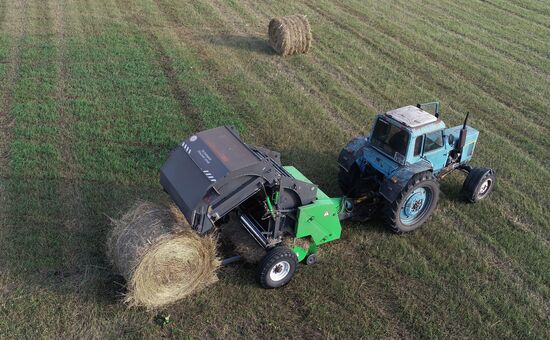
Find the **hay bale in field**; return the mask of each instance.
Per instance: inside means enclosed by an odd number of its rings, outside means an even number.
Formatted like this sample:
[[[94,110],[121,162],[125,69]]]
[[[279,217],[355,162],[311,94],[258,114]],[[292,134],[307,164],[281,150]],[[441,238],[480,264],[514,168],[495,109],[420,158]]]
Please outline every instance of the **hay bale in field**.
[[[125,301],[131,305],[155,308],[170,304],[200,290],[217,281],[216,270],[221,263],[216,256],[216,239],[212,236],[200,236],[193,231],[177,208],[169,208],[156,205],[146,202],[137,202],[119,219],[112,219],[113,228],[108,238],[107,251],[113,266],[127,281],[127,292]]]
[[[299,53],[307,53],[311,47],[312,39],[312,35],[309,21],[305,15],[290,15],[292,16],[278,17],[271,19],[268,28],[269,42],[272,47],[278,54],[283,56],[296,54]]]

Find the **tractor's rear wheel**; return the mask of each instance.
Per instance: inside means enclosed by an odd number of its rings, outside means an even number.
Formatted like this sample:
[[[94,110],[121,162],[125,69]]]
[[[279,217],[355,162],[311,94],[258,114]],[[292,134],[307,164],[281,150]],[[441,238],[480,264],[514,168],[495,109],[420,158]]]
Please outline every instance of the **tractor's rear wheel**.
[[[430,172],[426,172],[415,175],[403,189],[394,202],[387,202],[384,208],[385,221],[387,226],[393,231],[397,233],[403,233],[410,232],[414,230],[424,223],[436,208],[439,198],[439,184],[434,175]]]
[[[338,182],[341,190],[344,195],[348,197],[356,197],[359,192],[359,187],[361,175],[361,171],[357,165],[354,165],[347,171],[341,167],[338,174]]]
[[[489,196],[489,195],[493,190],[496,183],[496,176],[494,170],[487,168],[472,168],[469,172],[464,182],[463,186],[462,191],[467,200],[472,203],[476,203]]]
[[[267,253],[260,263],[259,265],[257,274],[258,280],[261,286],[268,289],[281,287],[289,282],[292,278],[295,272],[298,263],[296,254],[288,248],[284,247],[275,247]]]

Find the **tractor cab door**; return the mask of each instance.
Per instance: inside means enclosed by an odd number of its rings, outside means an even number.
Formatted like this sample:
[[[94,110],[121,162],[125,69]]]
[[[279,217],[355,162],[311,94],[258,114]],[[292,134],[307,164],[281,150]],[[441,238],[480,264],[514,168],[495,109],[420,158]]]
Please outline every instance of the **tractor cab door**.
[[[424,141],[422,151],[422,158],[426,159],[432,164],[434,173],[438,172],[445,167],[447,160],[449,151],[444,140],[443,135],[443,130],[440,130],[428,133],[423,136]]]

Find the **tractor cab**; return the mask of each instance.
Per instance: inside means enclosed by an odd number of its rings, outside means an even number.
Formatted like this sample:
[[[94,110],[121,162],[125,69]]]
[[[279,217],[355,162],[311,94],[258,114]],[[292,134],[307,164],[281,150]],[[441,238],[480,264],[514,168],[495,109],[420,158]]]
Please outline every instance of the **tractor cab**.
[[[423,109],[413,106],[406,106],[378,115],[370,136],[370,142],[371,146],[391,158],[400,165],[416,163],[421,160],[425,155],[432,155],[444,147],[443,138],[444,123],[436,117]],[[441,160],[431,157],[435,162],[439,164]]]
[[[433,173],[437,174],[448,166],[459,161],[466,162],[471,158],[478,135],[478,131],[468,126],[464,126],[466,131],[464,142],[468,146],[465,153],[459,153],[461,126],[447,128],[444,122],[439,119],[439,103],[436,102],[414,106],[411,105],[396,109],[377,115],[369,140],[369,145],[401,166],[413,164],[420,162],[428,162]],[[425,105],[435,104],[435,115],[423,109]],[[376,158],[370,163],[376,167]],[[393,170],[400,166],[396,166]]]

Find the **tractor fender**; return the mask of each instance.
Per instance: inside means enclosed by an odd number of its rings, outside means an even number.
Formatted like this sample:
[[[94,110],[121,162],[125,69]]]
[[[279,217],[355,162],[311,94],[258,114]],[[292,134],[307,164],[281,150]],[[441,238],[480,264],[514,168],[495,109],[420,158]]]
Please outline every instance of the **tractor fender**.
[[[397,197],[399,193],[403,190],[412,178],[416,174],[427,171],[433,171],[431,163],[425,160],[412,164],[407,164],[400,167],[396,170],[389,176],[384,178],[380,186],[379,192],[381,196],[389,202],[393,202]]]
[[[368,138],[365,136],[358,136],[350,141],[341,151],[338,158],[338,163],[340,167],[349,172],[353,165],[356,163],[357,159],[362,157],[362,151],[368,144]]]

